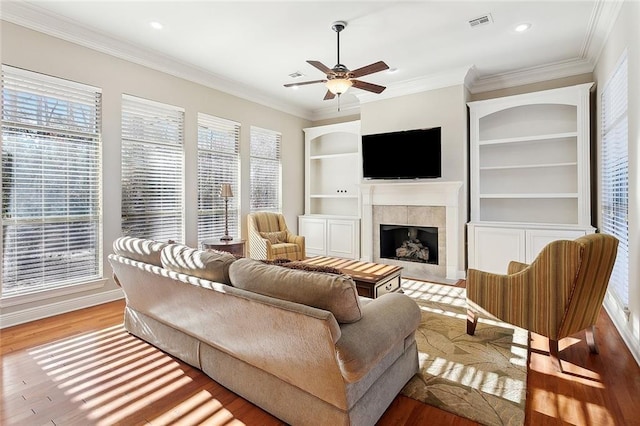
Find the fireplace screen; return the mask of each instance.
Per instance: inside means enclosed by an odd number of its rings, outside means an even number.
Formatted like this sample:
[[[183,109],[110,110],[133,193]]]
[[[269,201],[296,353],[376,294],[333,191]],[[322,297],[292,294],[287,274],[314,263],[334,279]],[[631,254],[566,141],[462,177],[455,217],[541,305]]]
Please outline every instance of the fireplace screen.
[[[380,224],[380,257],[390,259],[414,262],[434,264],[438,264],[438,228],[434,227],[426,227],[399,225],[392,225]]]

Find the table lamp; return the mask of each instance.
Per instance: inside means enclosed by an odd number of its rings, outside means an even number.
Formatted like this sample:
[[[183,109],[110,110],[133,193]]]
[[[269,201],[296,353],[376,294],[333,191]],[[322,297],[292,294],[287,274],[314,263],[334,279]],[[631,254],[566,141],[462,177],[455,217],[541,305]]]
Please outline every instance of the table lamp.
[[[223,183],[220,187],[220,196],[224,198],[225,206],[225,234],[219,239],[222,241],[229,241],[233,240],[233,237],[229,236],[228,225],[228,199],[233,196],[231,184]]]

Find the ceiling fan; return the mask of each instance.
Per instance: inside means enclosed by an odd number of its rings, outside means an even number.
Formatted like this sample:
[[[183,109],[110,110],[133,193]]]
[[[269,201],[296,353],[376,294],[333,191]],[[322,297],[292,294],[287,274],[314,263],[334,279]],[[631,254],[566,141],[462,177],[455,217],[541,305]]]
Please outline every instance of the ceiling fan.
[[[311,84],[321,83],[325,83],[328,90],[323,100],[333,99],[337,95],[339,96],[347,91],[352,86],[356,88],[380,94],[386,87],[357,80],[357,78],[385,70],[389,68],[387,64],[382,61],[379,61],[352,71],[344,65],[340,63],[340,32],[346,27],[347,23],[343,21],[338,21],[333,23],[331,28],[337,33],[337,63],[332,69],[318,61],[312,60],[307,60],[308,63],[326,74],[326,79],[286,84],[285,87],[293,87]]]

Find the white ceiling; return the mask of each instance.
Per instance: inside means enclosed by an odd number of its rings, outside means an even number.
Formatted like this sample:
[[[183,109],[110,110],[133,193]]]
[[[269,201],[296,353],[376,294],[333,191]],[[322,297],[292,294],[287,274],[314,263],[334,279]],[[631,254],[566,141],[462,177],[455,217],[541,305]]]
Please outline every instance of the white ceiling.
[[[284,84],[299,81],[323,79],[324,75],[304,61],[317,59],[331,68],[336,62],[336,34],[331,29],[331,22],[342,19],[349,24],[341,34],[341,62],[352,70],[382,59],[398,72],[380,72],[360,79],[389,87],[382,95],[371,95],[352,88],[341,98],[342,114],[356,113],[360,102],[446,85],[466,83],[472,93],[592,71],[605,39],[619,8],[620,1],[596,0],[553,1],[418,1],[402,2],[380,1],[92,1],[3,1],[0,15],[3,19],[94,48],[308,118],[317,119],[336,115],[337,100],[322,101],[326,88],[321,84],[300,87],[296,90],[284,88]],[[472,28],[467,21],[490,13],[493,23]],[[520,23],[531,23],[530,31],[517,34],[513,28]],[[306,75],[296,81],[287,75],[297,71]],[[163,23],[163,29],[155,30],[148,25],[152,21]]]

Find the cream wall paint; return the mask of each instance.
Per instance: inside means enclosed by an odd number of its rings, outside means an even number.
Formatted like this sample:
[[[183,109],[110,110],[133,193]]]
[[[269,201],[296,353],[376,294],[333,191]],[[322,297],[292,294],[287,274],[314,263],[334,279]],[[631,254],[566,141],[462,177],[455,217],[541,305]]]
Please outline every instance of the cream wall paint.
[[[1,20],[1,42],[0,51],[2,63],[102,88],[103,100],[103,174],[104,222],[103,226],[104,278],[111,278],[111,270],[106,257],[111,251],[111,242],[120,235],[121,188],[120,177],[120,153],[121,99],[123,93],[185,108],[185,243],[197,247],[197,113],[201,112],[241,122],[241,215],[242,235],[246,237],[246,216],[249,211],[249,154],[250,126],[256,126],[282,132],[282,210],[291,229],[297,231],[297,217],[304,210],[304,137],[302,129],[310,126],[312,122],[174,76],[151,69]],[[90,291],[74,296],[65,296],[27,304],[1,308],[0,313],[4,326],[11,325],[11,318],[21,318],[20,322],[51,314],[75,305],[69,301],[75,297],[99,302],[101,294],[113,296],[116,285],[111,280],[103,289]]]
[[[436,180],[443,181],[459,181],[463,182],[459,197],[459,244],[458,263],[462,269],[466,264],[465,225],[468,220],[468,133],[466,104],[469,94],[464,85],[460,84],[435,90],[362,104],[360,116],[363,135],[421,128],[442,127],[442,177]],[[464,271],[459,271],[459,275],[464,276]],[[370,232],[365,229],[361,232]]]
[[[600,117],[601,91],[617,64],[621,54],[627,48],[629,85],[628,89],[628,128],[629,160],[629,282],[630,290],[628,319],[613,297],[609,296],[605,299],[605,307],[635,357],[636,361],[640,364],[640,187],[640,28],[640,1],[625,1],[616,22],[599,58],[594,73],[598,87],[597,94],[597,117]],[[601,145],[599,120],[595,120],[598,124],[597,139],[598,149]],[[602,223],[599,215],[598,224]]]

